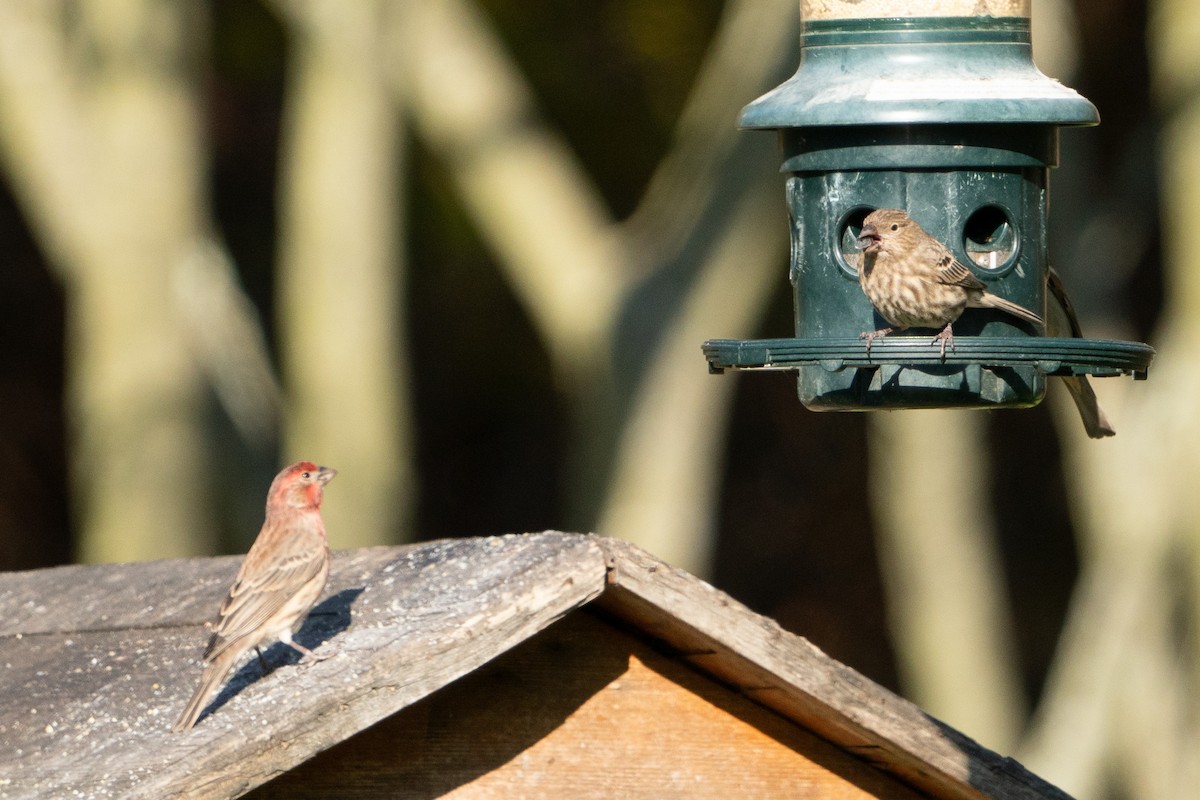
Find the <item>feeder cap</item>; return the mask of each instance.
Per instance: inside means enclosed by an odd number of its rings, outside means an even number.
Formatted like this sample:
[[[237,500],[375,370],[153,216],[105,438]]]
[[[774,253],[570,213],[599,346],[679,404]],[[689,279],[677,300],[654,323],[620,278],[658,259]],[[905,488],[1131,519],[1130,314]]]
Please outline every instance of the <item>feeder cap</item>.
[[[1078,93],[1041,73],[1033,63],[1028,17],[905,17],[856,19],[812,19],[802,24],[800,67],[791,79],[744,107],[739,119],[740,127],[748,129],[781,129],[820,126],[975,123],[998,124],[1095,125],[1100,121],[1096,107]]]

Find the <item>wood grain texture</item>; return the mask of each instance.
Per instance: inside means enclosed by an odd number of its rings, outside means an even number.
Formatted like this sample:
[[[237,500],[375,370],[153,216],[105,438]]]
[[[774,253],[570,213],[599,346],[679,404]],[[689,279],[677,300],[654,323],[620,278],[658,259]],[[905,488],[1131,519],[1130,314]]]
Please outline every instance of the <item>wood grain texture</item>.
[[[610,588],[597,603],[677,651],[682,658],[700,670],[739,687],[748,696],[936,797],[958,800],[1070,800],[1065,793],[1024,769],[1013,759],[1000,756],[841,663],[830,658],[805,639],[783,630],[776,622],[759,615],[694,576],[664,564],[643,551],[619,540],[603,539],[610,563]]]
[[[486,798],[545,798],[655,800],[665,797],[723,800],[730,797],[808,800],[916,800],[921,794],[735,692],[652,648],[582,608],[488,665],[251,792],[252,800],[300,800],[338,796],[415,800],[438,797],[471,800]]]
[[[335,647],[339,654],[319,663],[297,666],[281,645],[269,650],[268,659],[285,664],[263,678],[253,658],[236,673],[216,703],[223,703],[186,734],[171,734],[168,729],[199,678],[198,658],[206,639],[202,624],[214,614],[239,562],[237,558],[56,569],[0,577],[0,605],[7,628],[0,638],[0,661],[5,691],[0,694],[0,798],[38,798],[64,796],[162,798],[185,792],[188,798],[233,798],[491,660],[603,590],[603,555],[592,540],[578,536],[547,534],[443,541],[416,547],[367,549],[335,554],[329,589],[296,639],[310,646]]]
[[[877,767],[930,796],[956,799],[1065,800],[1065,794],[937,721],[717,590],[621,541],[549,532],[337,552],[326,594],[296,637],[304,645],[338,653],[319,664],[298,665],[288,649],[277,645],[266,656],[281,666],[263,677],[252,658],[238,670],[191,732],[171,735],[169,728],[199,678],[198,658],[207,638],[203,623],[213,617],[240,559],[201,559],[54,569],[0,576],[0,798],[85,797],[238,797],[485,666],[526,642],[537,648],[538,633],[587,603],[696,674],[709,675],[768,711],[768,717],[813,732],[862,763]],[[630,661],[620,670],[570,669],[554,677],[596,722],[610,712],[591,704],[594,693],[614,692],[613,682],[635,669]],[[657,741],[665,751],[689,752],[672,727],[693,713],[679,696],[671,698]],[[540,742],[504,738],[498,722],[492,752],[539,753]],[[641,686],[667,673],[639,655]],[[576,712],[560,698],[557,713],[565,726]],[[658,702],[627,704],[622,713],[636,715]],[[543,729],[549,746],[562,747],[556,727]],[[609,750],[595,747],[589,758],[608,756]],[[495,692],[502,699],[511,687],[498,683]],[[741,728],[746,742],[760,734]],[[688,684],[698,698],[708,691]],[[620,764],[632,770],[628,752]]]

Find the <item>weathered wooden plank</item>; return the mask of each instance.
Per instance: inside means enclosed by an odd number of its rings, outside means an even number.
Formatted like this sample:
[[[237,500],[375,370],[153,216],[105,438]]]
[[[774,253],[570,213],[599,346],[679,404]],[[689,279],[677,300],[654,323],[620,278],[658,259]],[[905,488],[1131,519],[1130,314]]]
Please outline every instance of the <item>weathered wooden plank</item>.
[[[165,627],[200,624],[213,618],[243,556],[95,565],[76,565],[21,572],[0,573],[0,637],[87,630],[99,631],[145,627]],[[371,570],[373,565],[393,559],[398,551],[393,547],[377,547],[337,553],[342,571]]]
[[[593,539],[559,533],[436,542],[418,547],[376,549],[336,554],[328,595],[297,638],[311,646],[327,638],[339,655],[313,665],[281,667],[262,679],[253,663],[240,669],[223,696],[234,696],[187,734],[171,734],[168,729],[200,676],[195,662],[205,642],[202,624],[214,611],[238,560],[162,562],[116,570],[125,580],[110,583],[112,567],[70,568],[0,577],[5,616],[9,602],[22,609],[38,597],[47,611],[25,610],[18,628],[0,636],[5,704],[0,710],[0,797],[33,798],[62,796],[163,798],[185,789],[189,798],[234,797],[491,660],[603,591],[604,558]],[[204,596],[194,601],[154,597],[168,586],[175,594]],[[108,589],[121,600],[115,608],[101,601]],[[278,646],[267,654],[276,659],[287,654]]]
[[[997,755],[846,666],[830,658],[806,640],[787,631],[690,574],[664,564],[638,548],[616,539],[601,539],[610,564],[610,587],[597,604],[679,651],[680,656],[703,671],[739,687],[748,696],[798,722],[832,742],[940,798],[974,800],[1070,800],[1066,794],[1024,769],[1014,760]]]
[[[301,800],[342,796],[404,800],[423,798],[544,798],[656,800],[665,797],[723,800],[732,797],[784,797],[796,800],[916,800],[922,795],[767,709],[645,645],[637,636],[613,627],[584,608],[573,613],[496,660],[246,795],[250,800]]]
[[[881,688],[704,583],[622,542],[568,534],[548,533],[437,542],[405,548],[379,548],[336,554],[330,590],[297,638],[308,646],[338,647],[340,655],[310,666],[286,665],[261,678],[255,665],[243,666],[194,731],[174,736],[167,731],[200,676],[196,661],[206,637],[201,624],[213,614],[239,560],[235,558],[66,568],[0,576],[0,798],[82,796],[93,797],[235,797],[432,693],[518,645],[574,609],[600,596],[599,606],[666,644],[688,663],[854,754],[937,797],[1061,800],[1067,796]],[[295,661],[290,652],[276,647],[267,656]]]
[[[214,615],[216,606],[236,571],[239,557],[229,557],[105,565],[101,568],[80,565],[5,574],[0,582],[0,608],[5,609],[0,624],[0,636],[24,635],[89,630],[108,630],[153,625],[191,624]]]

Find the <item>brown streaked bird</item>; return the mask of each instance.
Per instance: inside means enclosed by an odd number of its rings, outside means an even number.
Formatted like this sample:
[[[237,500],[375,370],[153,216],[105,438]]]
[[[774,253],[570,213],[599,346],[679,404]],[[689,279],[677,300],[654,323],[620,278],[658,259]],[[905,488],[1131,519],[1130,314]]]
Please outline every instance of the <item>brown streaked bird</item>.
[[[1114,436],[1115,432],[1102,408],[1086,375],[1061,377],[1072,398],[1088,436],[1095,439]],[[1060,277],[1054,269],[1050,267],[1047,282],[1047,332],[1048,336],[1084,338],[1074,308],[1067,295]]]
[[[222,605],[202,660],[206,663],[199,685],[172,730],[177,732],[192,728],[211,696],[246,652],[254,648],[264,668],[260,646],[279,640],[300,652],[308,661],[324,658],[292,640],[292,631],[301,622],[324,590],[330,567],[330,553],[320,510],[324,488],[337,471],[303,460],[282,470],[274,479],[268,492],[264,525],[242,563]]]
[[[865,218],[858,240],[861,254],[858,260],[858,274],[861,287],[879,314],[891,326],[860,334],[866,340],[868,356],[872,341],[895,331],[912,327],[941,329],[931,343],[940,342],[940,353],[944,359],[947,343],[953,348],[952,325],[968,307],[999,309],[1039,327],[1044,323],[1039,315],[1013,302],[990,293],[984,283],[956,259],[948,248],[920,227],[906,212],[896,209],[877,209]]]

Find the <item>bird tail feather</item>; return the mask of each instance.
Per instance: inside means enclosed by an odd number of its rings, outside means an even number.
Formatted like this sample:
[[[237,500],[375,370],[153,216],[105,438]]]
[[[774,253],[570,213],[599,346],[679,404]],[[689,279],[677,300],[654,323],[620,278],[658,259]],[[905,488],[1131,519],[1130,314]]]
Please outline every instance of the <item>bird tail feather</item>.
[[[1008,313],[1040,327],[1044,325],[1044,321],[1039,315],[1020,305],[1004,298],[986,292],[979,300],[979,305],[994,308]]]
[[[237,660],[238,653],[227,651],[212,662],[206,665],[199,684],[186,707],[172,729],[173,732],[181,732],[193,727],[207,703],[211,694],[226,678]]]

